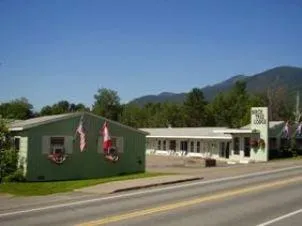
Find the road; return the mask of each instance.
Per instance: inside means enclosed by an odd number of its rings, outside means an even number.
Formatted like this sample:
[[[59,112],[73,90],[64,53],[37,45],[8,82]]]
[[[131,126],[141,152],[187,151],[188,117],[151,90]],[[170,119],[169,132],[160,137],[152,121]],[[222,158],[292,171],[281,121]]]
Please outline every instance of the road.
[[[186,225],[257,225],[261,226],[272,225],[276,226],[283,225],[301,225],[302,219],[302,168],[294,168],[286,171],[223,179],[194,182],[131,192],[119,193],[113,195],[92,197],[85,199],[50,205],[30,207],[0,212],[0,225],[64,225],[76,225],[80,226],[89,225],[171,225],[175,226]]]

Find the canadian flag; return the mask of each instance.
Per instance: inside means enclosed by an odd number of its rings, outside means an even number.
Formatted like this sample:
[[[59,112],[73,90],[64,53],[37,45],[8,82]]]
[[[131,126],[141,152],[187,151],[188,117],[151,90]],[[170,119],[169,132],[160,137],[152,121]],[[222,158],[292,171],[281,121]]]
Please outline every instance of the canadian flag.
[[[108,123],[109,122],[105,121],[104,125],[103,125],[101,133],[103,137],[103,149],[105,153],[106,151],[108,155],[109,153],[109,149],[112,145],[112,142],[109,134]]]

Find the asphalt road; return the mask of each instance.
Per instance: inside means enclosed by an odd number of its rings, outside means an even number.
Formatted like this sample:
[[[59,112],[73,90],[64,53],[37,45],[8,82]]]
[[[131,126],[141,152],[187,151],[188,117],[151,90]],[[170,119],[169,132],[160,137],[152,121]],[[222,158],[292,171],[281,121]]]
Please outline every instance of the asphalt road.
[[[115,194],[109,196],[89,197],[85,200],[73,201],[47,206],[38,206],[11,210],[0,213],[0,225],[58,225],[135,225],[139,226],[154,225],[221,225],[275,225],[302,225],[302,168],[276,173],[230,179],[226,180],[203,181],[156,188]]]

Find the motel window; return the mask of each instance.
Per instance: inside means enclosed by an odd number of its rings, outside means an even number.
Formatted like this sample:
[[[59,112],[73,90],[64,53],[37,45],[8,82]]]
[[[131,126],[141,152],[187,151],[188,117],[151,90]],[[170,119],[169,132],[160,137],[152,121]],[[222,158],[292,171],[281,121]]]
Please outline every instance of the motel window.
[[[197,153],[200,153],[200,141],[197,141]]]
[[[170,143],[169,148],[170,150],[174,150],[175,152],[176,148],[176,141],[175,140],[171,140]]]
[[[161,140],[158,140],[158,145],[157,149],[160,150],[161,150]]]
[[[297,138],[295,139],[297,151],[298,149],[299,151],[302,150],[302,139],[301,138]]]
[[[191,140],[190,145],[191,152],[194,152],[194,142],[192,141]]]
[[[164,140],[163,143],[163,150],[166,150],[166,140]]]
[[[285,138],[281,138],[280,143],[280,148],[281,150],[285,150],[285,151],[289,150],[291,143],[290,145],[290,140],[289,140]]]
[[[244,156],[246,157],[250,157],[250,149],[251,151],[250,142],[250,137],[245,137],[244,140]]]
[[[240,141],[239,137],[235,137],[233,140],[233,147],[234,153],[235,155],[239,155],[240,151]]]
[[[278,148],[277,142],[277,138],[269,138],[269,145],[270,149],[275,150]]]

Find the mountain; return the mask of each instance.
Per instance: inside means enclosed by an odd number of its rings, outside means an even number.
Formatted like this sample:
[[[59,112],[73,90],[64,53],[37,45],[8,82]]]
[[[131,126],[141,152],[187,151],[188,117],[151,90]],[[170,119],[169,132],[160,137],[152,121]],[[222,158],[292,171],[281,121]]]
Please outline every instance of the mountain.
[[[289,66],[280,66],[265,71],[261,73],[250,76],[241,75],[237,75],[230,78],[224,81],[211,86],[206,86],[202,88],[205,98],[209,101],[213,100],[218,93],[221,92],[229,91],[237,81],[242,80],[246,82],[247,87],[247,91],[251,93],[257,93],[266,92],[269,87],[276,87],[281,86],[287,89],[289,96],[295,95],[297,90],[302,93],[302,68]],[[156,103],[169,102],[180,103],[185,100],[186,93],[178,93],[164,92],[157,95],[149,95],[140,97],[133,100],[129,103],[134,103],[143,106],[149,102]]]

